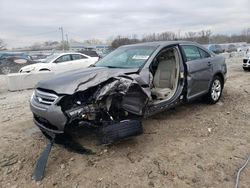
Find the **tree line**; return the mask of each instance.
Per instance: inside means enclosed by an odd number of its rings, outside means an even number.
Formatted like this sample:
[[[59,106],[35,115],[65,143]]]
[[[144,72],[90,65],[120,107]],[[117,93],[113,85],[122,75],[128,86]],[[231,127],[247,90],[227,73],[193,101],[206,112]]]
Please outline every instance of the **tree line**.
[[[139,38],[138,35],[134,34],[130,36],[118,36],[114,38],[107,40],[106,44],[109,44],[111,48],[115,49],[122,45],[132,44],[144,42],[163,41],[168,41],[181,40],[192,41],[197,42],[201,44],[219,44],[226,43],[245,42],[250,43],[250,28],[244,30],[239,34],[228,35],[224,34],[212,34],[212,30],[203,30],[196,32],[186,32],[180,36],[180,31],[179,33],[168,31],[159,33],[155,33],[145,34]],[[28,47],[33,50],[51,48],[59,50],[63,49],[67,50],[70,48],[70,44],[66,41],[62,42],[52,41],[47,41],[43,43],[36,43]],[[104,42],[98,39],[90,39],[83,42],[85,44],[91,45],[100,44],[105,44]],[[0,39],[0,50],[6,50],[6,45],[3,40]],[[71,42],[78,42],[71,39],[70,43]]]
[[[250,43],[250,28],[242,31],[241,34],[228,35],[224,34],[220,34],[212,35],[212,31],[210,30],[202,30],[198,32],[187,32],[183,35],[185,36],[180,36],[180,33],[177,33],[168,31],[160,33],[155,33],[147,34],[143,35],[141,39],[138,39],[137,35],[135,34],[131,36],[126,37],[118,36],[111,42],[111,46],[112,48],[116,48],[122,45],[132,44],[144,42],[163,41],[168,41],[181,40],[192,41],[197,42],[201,44],[209,44],[216,43],[214,44],[228,43],[241,42],[245,42]]]

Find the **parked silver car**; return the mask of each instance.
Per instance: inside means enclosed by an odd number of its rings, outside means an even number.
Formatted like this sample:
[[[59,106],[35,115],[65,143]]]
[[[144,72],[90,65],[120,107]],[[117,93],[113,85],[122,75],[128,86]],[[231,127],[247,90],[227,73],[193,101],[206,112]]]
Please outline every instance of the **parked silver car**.
[[[226,78],[227,69],[224,58],[213,53],[196,43],[175,41],[173,42],[156,42],[122,46],[106,56],[91,67],[58,75],[48,80],[39,82],[35,90],[30,103],[31,109],[34,115],[34,123],[45,133],[47,132],[55,134],[64,133],[66,127],[71,125],[73,122],[82,125],[92,125],[96,127],[102,128],[128,119],[146,117],[155,114],[173,107],[181,103],[186,102],[202,97],[206,99],[209,103],[214,104],[220,99]],[[128,125],[127,129],[121,126],[121,130],[116,125],[116,131],[126,131],[132,127]],[[129,136],[131,132],[124,136]]]

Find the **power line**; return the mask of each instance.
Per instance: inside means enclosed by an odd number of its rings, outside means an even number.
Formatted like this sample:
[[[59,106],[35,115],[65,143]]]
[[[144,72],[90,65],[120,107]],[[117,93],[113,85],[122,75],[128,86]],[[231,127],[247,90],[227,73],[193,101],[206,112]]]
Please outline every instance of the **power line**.
[[[66,34],[66,37],[67,45],[69,45],[68,34]]]
[[[59,31],[55,30],[53,31],[52,31],[40,33],[27,35],[18,35],[15,37],[28,37],[35,36],[44,35],[52,33],[55,33]]]

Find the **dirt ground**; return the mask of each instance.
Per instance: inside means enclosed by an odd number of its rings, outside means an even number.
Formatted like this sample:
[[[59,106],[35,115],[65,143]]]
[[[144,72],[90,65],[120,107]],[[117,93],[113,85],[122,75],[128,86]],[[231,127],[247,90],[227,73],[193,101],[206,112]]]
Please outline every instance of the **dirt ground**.
[[[244,72],[241,67],[242,63],[241,58],[231,58],[227,60],[229,73],[221,101],[215,105],[208,105],[198,101],[180,106],[172,110],[161,113],[143,121],[144,134],[136,138],[108,146],[98,146],[95,136],[91,134],[78,135],[79,142],[96,152],[96,155],[83,155],[71,152],[60,146],[55,145],[51,152],[43,181],[38,183],[34,182],[31,177],[36,161],[46,145],[47,141],[34,125],[32,121],[32,115],[29,109],[29,99],[33,90],[17,92],[7,92],[4,83],[4,77],[0,77],[0,175],[0,187],[22,187],[26,188],[33,187],[101,187],[139,187],[173,187],[188,188],[217,187],[221,188],[234,187],[237,170],[242,166],[250,153],[250,72]],[[241,187],[250,187],[250,163],[241,175]]]

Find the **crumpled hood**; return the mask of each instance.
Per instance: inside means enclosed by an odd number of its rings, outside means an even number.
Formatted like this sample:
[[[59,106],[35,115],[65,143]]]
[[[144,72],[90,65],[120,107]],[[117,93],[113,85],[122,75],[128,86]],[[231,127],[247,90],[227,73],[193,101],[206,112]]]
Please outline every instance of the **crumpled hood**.
[[[58,74],[54,76],[47,80],[40,81],[36,86],[36,88],[46,89],[47,90],[51,90],[57,93],[58,94],[67,94],[71,95],[77,91],[83,91],[93,86],[95,86],[109,79],[110,78],[125,74],[126,73],[133,73],[137,71],[138,70],[137,68],[133,69],[120,69],[116,68],[96,67],[90,67],[84,69],[75,71],[71,71],[64,73]]]

